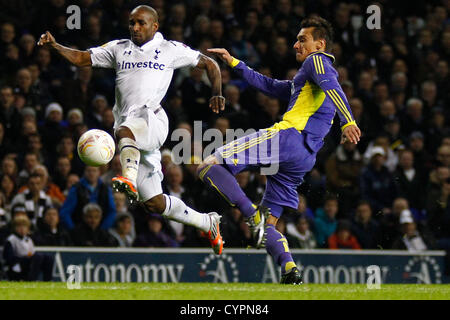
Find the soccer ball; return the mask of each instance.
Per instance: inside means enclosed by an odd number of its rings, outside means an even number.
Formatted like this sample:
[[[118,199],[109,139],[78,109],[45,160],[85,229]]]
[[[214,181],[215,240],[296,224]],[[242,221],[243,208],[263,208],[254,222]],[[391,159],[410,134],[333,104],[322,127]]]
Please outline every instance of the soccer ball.
[[[112,159],[115,153],[115,143],[112,137],[106,132],[102,130],[97,129],[93,129],[84,133],[80,138],[78,142],[77,148],[78,154],[80,158],[86,165],[93,166],[97,167],[109,163]]]

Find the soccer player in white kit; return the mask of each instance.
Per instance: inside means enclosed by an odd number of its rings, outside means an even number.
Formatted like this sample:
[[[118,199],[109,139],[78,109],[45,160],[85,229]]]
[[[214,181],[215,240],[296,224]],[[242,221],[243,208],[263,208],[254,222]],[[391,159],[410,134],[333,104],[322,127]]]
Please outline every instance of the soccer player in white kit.
[[[161,155],[159,149],[167,138],[168,132],[168,118],[160,103],[167,91],[175,69],[187,66],[204,68],[212,85],[213,96],[210,100],[210,108],[217,113],[225,108],[225,100],[221,93],[222,87],[220,69],[215,61],[179,42],[165,40],[159,31],[158,15],[155,9],[141,4],[131,12],[129,20],[130,39],[114,40],[101,46],[82,51],[61,46],[48,31],[40,37],[38,44],[51,48],[71,63],[79,67],[88,66],[116,69],[115,105],[113,109],[115,121],[114,126],[122,167],[122,176],[113,178],[113,189],[125,193],[131,201],[138,199],[144,203],[150,212],[160,213],[169,219],[199,228],[208,237],[215,254],[222,254],[223,242],[219,229],[220,217],[215,211],[207,214],[200,213],[185,205],[183,201],[175,197],[163,194],[161,184],[163,177],[161,170]]]

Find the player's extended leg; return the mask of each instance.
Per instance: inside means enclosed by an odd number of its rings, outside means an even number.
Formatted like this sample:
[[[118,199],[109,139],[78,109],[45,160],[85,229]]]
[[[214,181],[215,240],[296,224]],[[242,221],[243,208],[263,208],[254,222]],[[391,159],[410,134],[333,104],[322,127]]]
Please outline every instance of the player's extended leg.
[[[302,278],[301,274],[296,265],[289,250],[288,242],[284,235],[277,230],[275,226],[277,225],[278,218],[272,215],[270,215],[267,221],[266,232],[267,232],[266,249],[267,251],[281,267],[282,274],[280,283],[285,284],[302,284]]]
[[[215,253],[220,255],[223,250],[223,240],[221,236],[219,227],[221,216],[214,212],[206,214],[200,213],[189,207],[181,200],[173,196],[163,194],[159,194],[144,202],[144,203],[149,211],[161,214],[169,219],[188,225],[193,226],[203,231],[208,238]]]
[[[221,196],[232,206],[237,206],[241,211],[250,227],[254,244],[257,249],[264,247],[265,243],[265,225],[268,214],[267,208],[255,206],[252,202],[245,194],[237,182],[233,174],[223,166],[219,164],[217,159],[214,155],[210,155],[199,167],[198,172],[199,177],[202,181],[213,189]]]
[[[136,201],[138,198],[138,194],[136,186],[136,183],[140,158],[140,153],[133,132],[127,127],[121,125],[116,132],[116,137],[118,140],[118,147],[120,154],[120,160],[122,167],[122,176],[114,177],[112,180],[112,188],[117,191],[125,193],[130,201]]]

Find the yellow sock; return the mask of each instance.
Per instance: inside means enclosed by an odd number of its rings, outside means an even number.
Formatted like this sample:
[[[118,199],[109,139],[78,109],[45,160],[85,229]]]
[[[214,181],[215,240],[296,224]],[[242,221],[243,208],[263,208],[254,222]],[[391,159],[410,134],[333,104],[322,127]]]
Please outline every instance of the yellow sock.
[[[296,264],[293,262],[287,262],[285,266],[285,272],[288,273],[292,268],[296,267]]]

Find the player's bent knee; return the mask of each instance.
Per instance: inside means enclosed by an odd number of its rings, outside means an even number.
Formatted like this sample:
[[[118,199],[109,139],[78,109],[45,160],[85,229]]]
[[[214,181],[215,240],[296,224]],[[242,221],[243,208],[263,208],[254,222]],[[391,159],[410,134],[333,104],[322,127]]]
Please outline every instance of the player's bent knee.
[[[135,140],[136,140],[134,135],[131,129],[125,126],[121,126],[116,130],[115,134],[118,140],[122,139],[123,138],[129,138]]]
[[[166,207],[166,202],[163,194],[160,194],[148,200],[144,203],[146,207],[149,211],[153,213],[157,213],[162,214],[164,211]]]
[[[197,171],[197,175],[199,175],[203,169],[209,165],[212,165],[219,164],[219,162],[217,158],[213,155],[210,155],[198,166]]]

